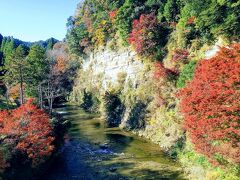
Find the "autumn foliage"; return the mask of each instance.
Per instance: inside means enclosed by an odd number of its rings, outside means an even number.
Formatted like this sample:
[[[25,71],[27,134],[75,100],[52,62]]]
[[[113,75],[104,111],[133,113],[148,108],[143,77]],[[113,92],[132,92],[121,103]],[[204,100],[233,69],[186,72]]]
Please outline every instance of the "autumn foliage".
[[[163,78],[167,78],[168,74],[169,74],[168,70],[164,67],[163,63],[159,62],[155,64],[154,73],[154,78],[157,79]]]
[[[112,11],[110,11],[109,14],[109,16],[111,20],[114,20],[116,16],[118,11],[116,10]]]
[[[0,114],[0,134],[5,137],[4,140],[6,142],[10,142],[15,145],[15,150],[19,151],[24,154],[28,156],[28,158],[32,160],[33,165],[39,163],[46,157],[50,155],[54,148],[53,144],[54,138],[51,134],[53,130],[50,124],[49,120],[49,116],[43,111],[39,109],[33,104],[31,99],[24,104],[20,107],[14,110],[8,111],[2,111]]]
[[[189,52],[187,50],[183,49],[176,49],[173,54],[173,56],[172,60],[175,62],[177,62],[186,63],[189,55]]]
[[[207,156],[214,164],[222,164],[225,162],[240,163],[240,44],[234,44],[229,47],[222,47],[216,56],[210,59],[200,61],[195,72],[195,75],[191,83],[189,83],[187,87],[182,90],[180,94],[181,98],[181,110],[184,114],[185,120],[185,128],[189,133],[192,141],[197,151]]]
[[[154,52],[156,51],[157,42],[155,34],[158,30],[158,24],[157,17],[152,13],[150,14],[142,14],[139,19],[134,20],[132,24],[133,28],[129,38],[129,42],[134,48],[137,53],[141,55],[150,55]]]

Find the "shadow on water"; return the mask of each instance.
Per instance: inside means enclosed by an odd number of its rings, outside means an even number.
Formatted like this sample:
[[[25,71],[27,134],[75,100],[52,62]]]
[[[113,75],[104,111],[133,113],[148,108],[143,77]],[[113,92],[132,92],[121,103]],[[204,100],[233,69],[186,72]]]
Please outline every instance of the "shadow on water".
[[[52,167],[42,179],[45,180],[55,180],[82,179],[86,180],[91,179],[95,180],[104,179],[184,179],[180,166],[170,159],[160,150],[158,146],[147,141],[139,138],[131,134],[122,131],[118,128],[106,128],[101,122],[98,116],[99,115],[89,114],[80,109],[73,106],[57,109],[64,114],[65,118],[70,120],[72,125],[70,129],[62,152],[56,159]]]

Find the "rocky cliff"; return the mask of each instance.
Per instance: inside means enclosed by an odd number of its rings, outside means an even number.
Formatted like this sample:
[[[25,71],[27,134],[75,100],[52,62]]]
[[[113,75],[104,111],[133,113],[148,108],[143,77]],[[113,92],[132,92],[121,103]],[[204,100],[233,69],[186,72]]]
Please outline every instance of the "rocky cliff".
[[[92,53],[89,57],[84,60],[83,66],[83,70],[85,71],[89,71],[89,69],[93,69],[93,76],[97,77],[97,76],[101,75],[102,77],[102,86],[104,90],[106,90],[108,85],[112,83],[112,84],[116,83],[118,78],[120,74],[124,74],[125,76],[125,80],[127,81],[132,80],[134,84],[136,84],[138,80],[139,73],[143,70],[144,66],[140,59],[138,57],[135,52],[134,52],[129,49],[126,48],[118,51],[112,51],[108,49],[96,51]]]

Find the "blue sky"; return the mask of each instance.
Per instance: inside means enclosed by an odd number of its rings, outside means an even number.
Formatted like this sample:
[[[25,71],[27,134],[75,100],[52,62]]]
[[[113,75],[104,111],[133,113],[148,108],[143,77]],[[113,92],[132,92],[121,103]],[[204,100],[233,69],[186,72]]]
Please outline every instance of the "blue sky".
[[[63,39],[66,33],[66,25],[68,17],[74,14],[77,5],[80,0],[0,0],[0,33],[4,36],[13,36],[16,38],[26,41],[30,41],[45,40],[51,37],[61,40]]]

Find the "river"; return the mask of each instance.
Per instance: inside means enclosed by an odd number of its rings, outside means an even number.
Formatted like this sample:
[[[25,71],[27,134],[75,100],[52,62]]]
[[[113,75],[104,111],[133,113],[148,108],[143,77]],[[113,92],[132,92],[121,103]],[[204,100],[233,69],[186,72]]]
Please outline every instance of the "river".
[[[107,128],[102,124],[98,115],[90,114],[74,106],[68,106],[57,109],[58,112],[63,114],[65,118],[69,120],[72,125],[68,133],[65,144],[61,152],[54,162],[52,166],[46,174],[43,180],[72,180],[82,179],[86,180],[115,179],[185,179],[181,168],[178,163],[169,158],[160,150],[159,146],[126,132],[121,131],[119,128]]]

